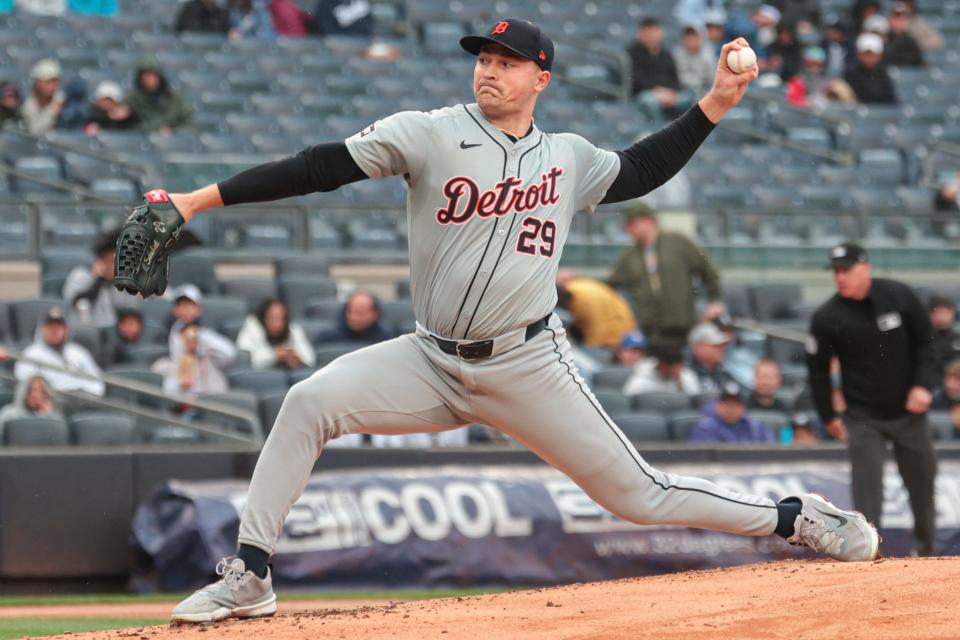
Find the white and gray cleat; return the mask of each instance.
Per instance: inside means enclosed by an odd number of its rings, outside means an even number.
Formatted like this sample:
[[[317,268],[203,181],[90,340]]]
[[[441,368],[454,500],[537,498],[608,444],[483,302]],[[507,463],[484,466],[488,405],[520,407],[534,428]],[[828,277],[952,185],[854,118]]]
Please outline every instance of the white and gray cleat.
[[[869,561],[878,558],[880,537],[875,527],[859,512],[839,509],[828,500],[816,494],[800,494],[783,501],[800,501],[801,511],[794,524],[795,534],[786,540],[791,544],[806,546],[842,561]]]
[[[216,572],[222,579],[197,591],[175,607],[171,616],[171,621],[182,622],[212,622],[230,617],[247,618],[273,615],[277,611],[276,598],[272,588],[272,578],[269,568],[265,578],[260,579],[251,571],[247,571],[242,560],[236,557],[228,557],[217,563]]]

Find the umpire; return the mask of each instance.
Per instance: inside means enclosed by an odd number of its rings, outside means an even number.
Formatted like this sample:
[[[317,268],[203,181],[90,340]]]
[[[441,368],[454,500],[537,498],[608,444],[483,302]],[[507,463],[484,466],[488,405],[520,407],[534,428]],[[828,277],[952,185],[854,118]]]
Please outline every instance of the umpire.
[[[937,380],[935,358],[932,346],[932,327],[924,306],[905,283],[872,277],[866,250],[851,241],[832,248],[830,260],[837,292],[814,313],[806,349],[810,384],[818,413],[832,436],[847,443],[852,467],[852,489],[854,506],[879,528],[883,503],[883,468],[887,455],[887,442],[892,441],[898,467],[909,495],[914,518],[918,555],[931,555],[934,551],[935,527],[934,485],[936,462],[930,433],[925,418]],[[830,362],[833,355],[839,359],[842,376],[842,389],[848,408],[841,418],[832,408]]]

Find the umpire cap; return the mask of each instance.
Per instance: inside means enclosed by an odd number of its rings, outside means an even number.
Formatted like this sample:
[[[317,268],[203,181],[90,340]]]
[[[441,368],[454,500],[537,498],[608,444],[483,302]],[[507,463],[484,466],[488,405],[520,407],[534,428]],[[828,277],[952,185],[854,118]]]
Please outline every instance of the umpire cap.
[[[858,263],[868,263],[869,261],[866,250],[858,244],[853,242],[845,242],[832,248],[830,254],[830,262],[826,269],[841,268],[849,268]]]
[[[554,45],[551,39],[535,24],[529,21],[517,18],[507,18],[496,23],[486,35],[472,35],[461,38],[460,44],[463,49],[474,55],[478,55],[482,46],[488,43],[495,43],[503,46],[519,56],[534,61],[542,70],[550,71],[554,60]]]

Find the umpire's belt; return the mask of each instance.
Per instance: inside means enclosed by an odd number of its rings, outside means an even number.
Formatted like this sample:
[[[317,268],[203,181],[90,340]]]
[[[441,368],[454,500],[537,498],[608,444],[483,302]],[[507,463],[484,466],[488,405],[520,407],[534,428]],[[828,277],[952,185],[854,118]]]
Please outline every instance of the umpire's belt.
[[[457,356],[464,360],[476,360],[498,355],[524,344],[545,329],[550,316],[549,315],[523,328],[518,329],[492,339],[477,341],[460,341],[444,339],[417,325],[417,334],[430,337],[444,353]]]

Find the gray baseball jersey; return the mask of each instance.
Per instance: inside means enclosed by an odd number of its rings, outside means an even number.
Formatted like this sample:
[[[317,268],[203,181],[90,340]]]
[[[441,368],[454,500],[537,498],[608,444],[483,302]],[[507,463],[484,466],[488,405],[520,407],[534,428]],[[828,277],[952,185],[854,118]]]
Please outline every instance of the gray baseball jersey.
[[[301,493],[324,443],[346,433],[395,434],[444,431],[479,422],[501,430],[577,482],[595,501],[623,519],[636,523],[688,525],[752,535],[772,534],[777,522],[777,505],[767,497],[741,495],[700,479],[665,474],[648,465],[602,408],[578,372],[561,323],[553,314],[542,331],[527,337],[525,327],[549,315],[556,303],[555,278],[562,247],[575,211],[593,209],[613,183],[620,169],[619,155],[598,149],[575,134],[545,134],[536,129],[515,143],[485,119],[476,105],[462,105],[425,113],[403,112],[383,119],[346,141],[348,152],[370,178],[403,175],[409,184],[408,211],[413,301],[418,331],[344,355],[289,390],[257,464],[240,524],[239,541],[273,553],[289,509]],[[467,360],[441,349],[435,335],[445,339],[494,340],[491,356]]]
[[[411,293],[416,319],[431,332],[448,338],[487,339],[527,325],[549,314],[556,304],[555,282],[558,263],[575,211],[592,209],[602,198],[620,171],[620,159],[615,153],[599,150],[577,134],[546,134],[535,128],[515,143],[487,120],[475,104],[444,108],[430,112],[401,112],[379,121],[346,141],[349,152],[363,171],[374,178],[403,174],[409,186],[407,211],[410,243]]]

